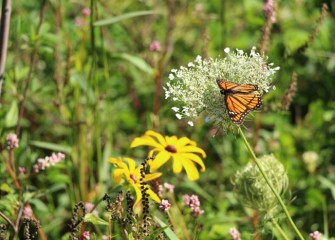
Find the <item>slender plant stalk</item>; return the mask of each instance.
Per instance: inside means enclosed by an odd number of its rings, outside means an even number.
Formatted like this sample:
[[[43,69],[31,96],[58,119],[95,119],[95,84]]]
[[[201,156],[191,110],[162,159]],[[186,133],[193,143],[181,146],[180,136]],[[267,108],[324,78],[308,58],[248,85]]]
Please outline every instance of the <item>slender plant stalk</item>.
[[[4,214],[1,212],[0,213],[0,217],[1,217],[14,229],[12,230],[16,230],[14,223]]]
[[[238,129],[241,136],[249,152],[253,158],[258,168],[265,180],[267,184],[270,188],[272,192],[273,192],[279,203],[283,209],[285,214],[287,217],[290,224],[298,236],[301,240],[305,240],[304,239],[302,235],[296,226],[291,217],[283,201],[280,196],[274,188],[271,182],[266,174],[262,168],[255,154],[249,144],[241,128],[239,127]]]
[[[38,42],[34,42],[34,45],[31,52],[30,57],[29,66],[29,70],[26,81],[23,93],[23,99],[22,99],[20,108],[18,121],[16,129],[16,135],[20,136],[19,135],[21,126],[21,122],[24,114],[25,105],[27,98],[29,87],[33,77],[33,70],[36,65],[35,62],[37,58],[37,56]],[[46,9],[47,3],[46,5],[46,0],[44,0],[41,4],[40,16],[38,25],[36,29],[36,34],[39,35],[39,32],[41,27],[44,20],[44,16]],[[34,40],[37,41],[39,40]]]
[[[2,3],[1,21],[0,26],[0,97],[1,97],[3,78],[3,77],[5,69],[6,60],[7,56],[8,38],[10,25],[11,9],[11,0],[3,0]]]
[[[324,234],[327,239],[329,238],[328,223],[327,208],[326,200],[324,198],[322,202],[323,211],[323,215],[324,229]]]
[[[197,240],[198,239],[197,235],[198,227],[199,229],[199,224],[200,223],[196,222],[196,227],[195,225],[193,236],[193,240]]]
[[[288,237],[283,230],[276,221],[272,220],[272,223],[281,235],[283,238],[283,239],[288,240],[290,239]]]
[[[184,220],[184,217],[180,210],[180,209],[177,203],[176,202],[174,197],[172,197],[171,200],[171,204],[172,206],[176,206],[176,210],[172,217],[171,214],[172,213],[168,211],[167,213],[170,221],[175,230],[176,229],[179,227],[181,227],[183,232],[184,238],[184,239],[189,240],[190,240],[189,233],[186,224]],[[176,223],[176,217],[178,221]]]
[[[6,160],[6,159],[3,154],[3,158],[6,165],[6,169],[8,173],[9,173],[11,177],[14,182],[16,188],[19,189],[21,188],[20,184],[16,176],[15,170],[11,164],[11,160]],[[10,151],[12,151],[11,149]]]

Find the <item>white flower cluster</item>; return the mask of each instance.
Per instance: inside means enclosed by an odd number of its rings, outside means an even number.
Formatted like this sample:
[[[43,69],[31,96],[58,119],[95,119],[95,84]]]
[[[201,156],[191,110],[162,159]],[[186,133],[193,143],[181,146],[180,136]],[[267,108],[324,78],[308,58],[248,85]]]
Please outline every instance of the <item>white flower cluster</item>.
[[[203,59],[199,56],[192,62],[188,63],[187,67],[182,66],[178,69],[172,69],[169,75],[169,80],[164,88],[165,92],[165,98],[176,102],[177,106],[171,107],[178,119],[187,119],[189,125],[193,126],[193,120],[199,116],[201,112],[206,112],[206,121],[213,120],[221,123],[222,126],[229,127],[231,124],[223,98],[216,82],[217,79],[222,79],[239,84],[253,84],[258,86],[258,90],[261,95],[266,92],[271,88],[272,77],[279,67],[273,67],[273,63],[267,64],[266,59],[256,52],[256,47],[252,47],[250,54],[246,54],[242,50],[230,51],[229,47],[224,50],[227,55],[224,59],[214,58]]]

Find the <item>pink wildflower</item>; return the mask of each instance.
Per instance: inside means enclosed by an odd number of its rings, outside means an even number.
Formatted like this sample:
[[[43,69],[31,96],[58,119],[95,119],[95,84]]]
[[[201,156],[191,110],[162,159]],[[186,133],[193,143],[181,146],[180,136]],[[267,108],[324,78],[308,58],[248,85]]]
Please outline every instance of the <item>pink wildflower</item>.
[[[88,240],[90,239],[90,232],[88,231],[84,231],[82,235],[83,239]]]
[[[235,228],[230,228],[229,230],[229,234],[232,240],[241,240],[241,236],[239,231]]]
[[[84,21],[81,17],[77,16],[75,19],[75,26],[80,27],[82,27],[84,25]]]
[[[94,204],[90,202],[86,202],[85,205],[85,207],[86,211],[95,215],[98,216],[98,211],[96,210],[97,209],[93,210],[94,206]]]
[[[86,17],[90,15],[91,13],[91,12],[90,8],[85,8],[82,10],[82,14]]]
[[[187,205],[191,210],[191,214],[195,217],[197,217],[205,212],[205,211],[200,209],[200,202],[197,195],[192,195],[190,196],[186,194],[186,195],[183,196],[184,201],[185,205]]]
[[[275,1],[273,0],[265,0],[263,6],[263,10],[266,17],[270,19],[272,23],[276,22],[275,4]]]
[[[169,200],[164,200],[164,199],[161,201],[160,208],[161,209],[165,212],[166,212],[171,208],[171,204],[167,201]]]
[[[19,140],[16,134],[12,133],[10,134],[8,134],[6,138],[7,148],[9,150],[16,148],[18,148],[19,144]]]
[[[161,51],[161,46],[159,41],[153,41],[150,45],[150,51],[157,52]]]
[[[311,239],[312,240],[320,240],[322,235],[319,231],[315,231],[311,233],[309,234],[311,235],[309,235]]]
[[[24,175],[26,172],[26,168],[24,167],[19,167],[18,170],[20,175]]]
[[[174,191],[175,186],[171,184],[167,183],[164,183],[164,186],[167,191],[168,192],[173,193]]]
[[[33,218],[34,214],[33,215],[33,211],[30,205],[27,204],[23,207],[22,218]]]
[[[52,155],[50,156],[44,157],[46,158],[41,158],[37,159],[37,163],[33,166],[35,172],[37,173],[41,170],[44,170],[49,167],[52,166],[56,165],[56,164],[65,159],[65,155],[62,153],[52,153]]]

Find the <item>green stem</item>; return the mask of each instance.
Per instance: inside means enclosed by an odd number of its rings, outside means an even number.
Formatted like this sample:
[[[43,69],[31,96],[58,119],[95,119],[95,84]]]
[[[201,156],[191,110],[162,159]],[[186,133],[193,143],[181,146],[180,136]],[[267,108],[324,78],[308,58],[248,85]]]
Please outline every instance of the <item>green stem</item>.
[[[288,237],[283,230],[276,221],[272,220],[272,223],[281,235],[283,238],[283,239],[288,240],[290,239]]]
[[[240,135],[241,135],[246,146],[249,152],[253,158],[257,166],[265,180],[267,184],[270,188],[272,192],[273,192],[279,203],[283,209],[285,214],[287,217],[290,224],[298,236],[301,240],[305,240],[304,239],[302,235],[296,226],[291,217],[283,201],[280,196],[276,191],[273,186],[271,182],[262,168],[259,162],[247,140],[243,132],[240,127],[238,128]]]

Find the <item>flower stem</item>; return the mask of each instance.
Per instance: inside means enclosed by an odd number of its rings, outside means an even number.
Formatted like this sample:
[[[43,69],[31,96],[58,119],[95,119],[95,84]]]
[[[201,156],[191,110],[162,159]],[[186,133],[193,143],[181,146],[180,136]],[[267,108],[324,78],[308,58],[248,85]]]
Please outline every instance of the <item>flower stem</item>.
[[[283,230],[276,221],[272,220],[272,223],[276,228],[283,238],[283,239],[288,240],[290,239],[288,237]]]
[[[303,236],[302,235],[296,226],[291,217],[283,201],[278,193],[277,193],[268,177],[262,168],[256,156],[248,142],[243,132],[239,126],[238,130],[249,152],[253,158],[258,168],[265,180],[267,184],[270,188],[271,190],[274,194],[282,208],[290,224],[296,233],[298,235],[299,239],[304,240]]]

